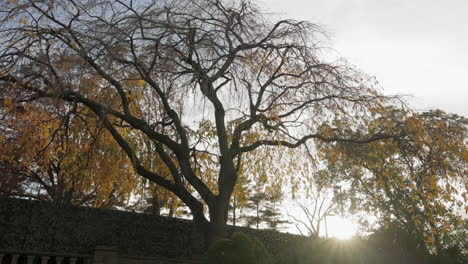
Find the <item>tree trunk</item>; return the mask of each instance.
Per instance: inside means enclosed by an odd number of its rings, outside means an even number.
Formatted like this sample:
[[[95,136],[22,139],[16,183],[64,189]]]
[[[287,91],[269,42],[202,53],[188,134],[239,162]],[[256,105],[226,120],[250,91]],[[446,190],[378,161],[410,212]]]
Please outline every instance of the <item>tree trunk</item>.
[[[211,245],[216,241],[227,238],[228,236],[226,227],[228,208],[228,204],[224,203],[220,203],[218,199],[218,201],[212,201],[208,202],[209,216],[209,221],[204,212],[203,206],[195,206],[193,203],[190,207],[193,217],[194,228],[195,228],[197,232],[203,236],[204,240],[203,246],[207,249]]]
[[[207,201],[210,219],[206,234],[207,242],[207,246],[218,240],[228,238],[227,225],[230,200],[237,180],[237,176],[232,162],[232,158],[229,158],[229,155],[222,155],[221,158],[220,174],[218,180],[219,194],[209,201]]]
[[[259,213],[259,203],[257,203],[256,206],[256,228],[258,231],[259,227],[259,222],[260,218]]]
[[[318,238],[320,235],[320,229],[321,221],[320,218],[317,222],[317,225],[316,232]],[[328,237],[328,231],[327,233],[327,239]]]
[[[170,217],[174,217],[175,209],[176,211],[174,203],[174,198],[172,198],[169,206],[169,211],[168,216]]]
[[[228,204],[221,203],[218,199],[213,209],[210,208],[210,217],[209,226],[207,232],[208,244],[211,244],[217,240],[227,238],[228,234],[226,228],[228,209]]]
[[[153,197],[151,199],[151,214],[160,216],[159,215],[161,214],[161,208],[159,200],[156,194],[153,194]]]
[[[206,245],[209,246],[215,242],[222,239],[227,239],[228,235],[226,228],[226,224],[224,222],[216,220],[213,221],[213,220],[208,223],[208,225],[207,229],[205,233]]]
[[[234,199],[233,204],[233,226],[236,226],[236,199]]]

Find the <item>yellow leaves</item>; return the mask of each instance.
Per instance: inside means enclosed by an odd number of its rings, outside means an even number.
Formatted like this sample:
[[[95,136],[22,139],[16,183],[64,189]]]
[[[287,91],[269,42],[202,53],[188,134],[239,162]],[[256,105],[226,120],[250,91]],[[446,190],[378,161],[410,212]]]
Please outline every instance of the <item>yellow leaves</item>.
[[[137,86],[140,87],[144,87],[146,84],[147,83],[143,80],[140,80],[136,81]]]
[[[60,69],[61,70],[66,71],[70,69],[72,65],[73,64],[69,61],[62,61],[62,62],[58,64],[58,66]]]
[[[23,25],[27,25],[27,20],[23,19],[19,19],[18,22],[19,23]]]
[[[428,182],[430,190],[438,190],[438,188],[437,179],[434,177],[430,177],[428,180]]]
[[[14,112],[8,121],[8,126],[15,131],[17,136],[8,141],[8,145],[2,147],[2,153],[10,157],[16,166],[33,168],[39,177],[48,177],[47,174],[53,164],[58,164],[61,168],[59,172],[54,173],[53,177],[61,177],[65,189],[73,186],[74,190],[78,192],[89,193],[94,192],[93,188],[99,188],[95,195],[105,200],[118,185],[121,192],[131,192],[130,187],[134,182],[131,176],[133,173],[128,165],[128,160],[116,143],[107,140],[111,137],[106,130],[100,130],[96,119],[82,116],[86,121],[77,118],[73,123],[67,124],[67,130],[60,129],[65,120],[48,109],[31,105],[30,109],[25,106],[22,111]]]
[[[7,111],[9,111],[13,109],[15,107],[11,98],[5,98],[1,101],[0,102],[0,106]]]
[[[442,233],[449,231],[450,231],[451,227],[449,222],[447,220],[443,219],[442,222],[442,224],[440,228]]]
[[[413,115],[413,116],[405,120],[405,124],[406,128],[407,131],[413,134],[415,134],[419,137],[424,137],[425,129],[423,123],[423,121],[415,115]]]
[[[427,239],[428,244],[433,245],[435,244],[435,240],[433,236],[428,236]]]
[[[141,78],[138,74],[134,74],[130,76],[122,82],[124,86],[134,87],[136,88],[140,88],[145,87],[146,83],[146,81],[142,79]]]
[[[436,123],[436,127],[440,129],[445,127],[446,126],[444,122],[440,121]]]
[[[29,34],[27,35],[33,38],[37,37],[39,36],[35,33],[31,31],[28,31],[25,33]]]
[[[329,126],[323,126],[320,128],[320,132],[322,136],[327,137],[332,137],[333,135],[333,129]]]
[[[337,149],[333,149],[332,154],[331,152],[330,160],[332,164],[336,163],[338,161],[340,154],[340,153]]]
[[[468,147],[467,149],[466,147],[462,149],[461,153],[461,157],[463,161],[468,162]]]
[[[462,197],[465,202],[467,202],[468,200],[468,192],[465,192],[461,194]]]
[[[378,177],[377,184],[378,182],[378,187],[382,188],[381,189],[385,188],[385,182],[383,178],[384,177]]]
[[[260,139],[261,138],[261,134],[257,131],[250,131],[248,132],[243,134],[242,141],[242,143],[246,145],[251,144]],[[279,145],[281,144],[278,140]]]

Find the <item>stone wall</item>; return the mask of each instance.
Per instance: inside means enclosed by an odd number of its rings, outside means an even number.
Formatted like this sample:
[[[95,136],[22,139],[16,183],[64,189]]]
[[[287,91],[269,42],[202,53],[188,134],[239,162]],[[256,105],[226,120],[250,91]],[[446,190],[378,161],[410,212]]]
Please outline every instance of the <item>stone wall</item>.
[[[203,255],[203,236],[196,231],[191,221],[166,217],[141,214],[114,210],[79,207],[58,207],[48,203],[7,198],[1,198],[0,203],[0,249],[11,249],[29,251],[80,253],[86,253],[99,246],[106,246],[115,248],[120,255],[147,257],[158,257],[175,259],[200,260]],[[280,252],[284,244],[299,237],[270,230],[254,230],[230,226],[229,231],[241,231],[257,237],[268,247],[273,254]]]
[[[99,209],[80,207],[58,207],[48,203],[7,198],[0,198],[0,264],[3,257],[3,264],[150,264],[202,263],[204,248],[203,236],[196,231],[191,221],[179,219],[106,209]],[[376,251],[364,242],[354,242],[354,246],[339,243],[324,239],[312,239],[270,230],[256,230],[239,227],[228,227],[228,232],[241,231],[256,237],[262,241],[272,254],[276,264],[331,263],[408,263],[415,264],[428,262],[418,260],[404,252]],[[51,258],[49,262],[29,261],[30,258],[40,259]],[[64,258],[69,260],[63,262],[56,259]],[[18,262],[10,261],[18,257]],[[78,261],[69,261],[74,258]]]

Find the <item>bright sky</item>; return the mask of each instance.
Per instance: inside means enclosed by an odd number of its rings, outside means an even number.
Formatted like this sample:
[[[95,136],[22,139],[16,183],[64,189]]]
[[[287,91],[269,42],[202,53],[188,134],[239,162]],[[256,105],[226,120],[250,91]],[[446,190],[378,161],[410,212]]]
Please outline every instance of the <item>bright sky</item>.
[[[418,110],[426,110],[438,108],[468,117],[468,0],[322,0],[259,0],[262,8],[267,12],[276,14],[283,18],[290,18],[298,20],[305,20],[321,24],[331,36],[330,45],[340,56],[345,58],[369,75],[375,76],[387,94],[405,94],[413,96],[410,100],[410,105]],[[329,236],[340,238],[348,238],[356,232],[355,222],[339,217],[330,217],[328,222]],[[299,232],[290,227],[289,232]]]
[[[277,13],[282,17],[321,23],[331,35],[331,47],[348,60],[366,73],[377,77],[386,94],[408,94],[415,97],[409,101],[418,110],[439,109],[468,116],[468,0],[323,0],[261,0],[261,6],[268,12]]]

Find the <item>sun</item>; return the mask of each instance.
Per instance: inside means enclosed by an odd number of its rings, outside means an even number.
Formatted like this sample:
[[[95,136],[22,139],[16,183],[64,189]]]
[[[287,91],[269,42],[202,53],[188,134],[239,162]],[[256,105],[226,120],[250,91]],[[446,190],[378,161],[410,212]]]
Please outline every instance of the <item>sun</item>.
[[[328,235],[329,237],[333,237],[342,240],[347,240],[352,238],[357,233],[358,229],[358,227],[356,223],[350,219],[345,218],[341,216],[331,216],[327,217],[327,223]]]

